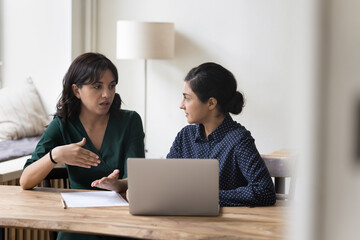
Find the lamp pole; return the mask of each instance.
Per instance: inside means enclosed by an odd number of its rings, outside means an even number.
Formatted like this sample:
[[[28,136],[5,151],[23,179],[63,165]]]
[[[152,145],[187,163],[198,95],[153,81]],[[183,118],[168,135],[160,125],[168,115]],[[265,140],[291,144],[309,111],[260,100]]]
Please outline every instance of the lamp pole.
[[[144,59],[144,92],[144,131],[145,135],[144,140],[145,153],[149,152],[148,151],[146,143],[147,133],[147,59]]]

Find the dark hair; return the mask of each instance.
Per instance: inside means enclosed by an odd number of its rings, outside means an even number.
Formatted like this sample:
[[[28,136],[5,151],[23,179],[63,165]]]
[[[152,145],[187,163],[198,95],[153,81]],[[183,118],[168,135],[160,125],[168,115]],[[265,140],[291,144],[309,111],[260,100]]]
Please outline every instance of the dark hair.
[[[103,55],[98,53],[84,53],[76,58],[72,63],[69,68],[63,79],[63,89],[62,94],[56,106],[57,110],[55,115],[61,117],[63,122],[67,119],[72,121],[79,115],[81,106],[81,101],[74,94],[72,88],[72,84],[76,84],[76,86],[80,88],[84,85],[92,84],[99,81],[105,70],[110,70],[112,73],[117,85],[118,81],[118,73],[116,68],[114,64],[107,58]],[[118,112],[121,107],[122,102],[119,94],[116,93],[114,99],[110,108],[108,112]]]
[[[212,62],[207,62],[209,63],[204,63],[190,70],[185,79],[186,82],[189,82],[189,85],[192,90],[197,96],[201,102],[206,103],[210,97],[217,99],[219,109],[224,115],[229,113],[238,114],[241,112],[244,105],[244,99],[242,94],[237,91],[237,83],[235,78],[231,72],[220,65]]]

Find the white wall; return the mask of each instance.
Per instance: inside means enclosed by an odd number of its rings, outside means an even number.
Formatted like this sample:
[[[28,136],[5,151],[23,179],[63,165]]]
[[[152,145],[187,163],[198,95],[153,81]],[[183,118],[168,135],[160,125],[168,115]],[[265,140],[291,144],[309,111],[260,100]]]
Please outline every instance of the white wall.
[[[2,82],[4,87],[11,85],[20,85],[27,77],[31,76],[40,94],[45,106],[47,113],[52,114],[55,112],[55,106],[62,89],[62,79],[71,62],[71,0],[7,0],[2,0],[2,32],[1,55],[3,63],[2,70]]]
[[[292,147],[291,138],[292,100],[293,98],[291,72],[293,66],[291,61],[293,48],[292,23],[293,8],[290,2],[281,0],[269,1],[260,0],[250,1],[228,0],[224,1],[210,0],[176,0],[172,1],[164,0],[110,0],[98,2],[97,50],[103,53],[117,64],[120,79],[118,89],[125,103],[125,108],[137,110],[142,116],[144,111],[143,60],[116,60],[115,52],[116,48],[116,20],[156,21],[167,21],[175,23],[176,37],[176,47],[175,58],[170,60],[148,60],[148,129],[147,133],[148,157],[164,157],[168,152],[177,132],[187,124],[183,112],[178,108],[182,97],[183,78],[190,69],[206,61],[213,61],[221,64],[233,72],[238,81],[238,87],[246,96],[246,106],[242,114],[234,118],[249,129],[252,133],[260,152],[267,153],[283,148]]]

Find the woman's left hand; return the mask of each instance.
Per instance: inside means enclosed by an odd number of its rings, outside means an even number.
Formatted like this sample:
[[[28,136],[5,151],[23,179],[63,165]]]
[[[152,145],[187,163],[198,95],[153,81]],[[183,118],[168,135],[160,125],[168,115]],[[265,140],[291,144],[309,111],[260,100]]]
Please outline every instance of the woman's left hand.
[[[118,168],[117,170],[116,168],[113,172],[106,177],[96,180],[91,183],[91,186],[114,191],[121,193],[126,191],[127,189],[127,179],[118,180],[119,172]]]

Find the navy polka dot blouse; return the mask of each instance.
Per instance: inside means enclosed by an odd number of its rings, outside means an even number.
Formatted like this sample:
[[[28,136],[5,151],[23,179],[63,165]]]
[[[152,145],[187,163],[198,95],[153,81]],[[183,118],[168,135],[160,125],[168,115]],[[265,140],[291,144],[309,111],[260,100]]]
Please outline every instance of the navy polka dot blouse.
[[[244,127],[232,119],[230,115],[227,115],[223,122],[219,125],[217,129],[209,135],[207,140],[204,136],[204,128],[202,124],[188,125],[181,130],[174,141],[167,158],[197,158],[204,159],[206,158],[219,160],[219,183],[220,189],[219,196],[220,206],[263,206],[275,204],[276,200],[274,186],[267,168],[256,147],[250,132]]]

